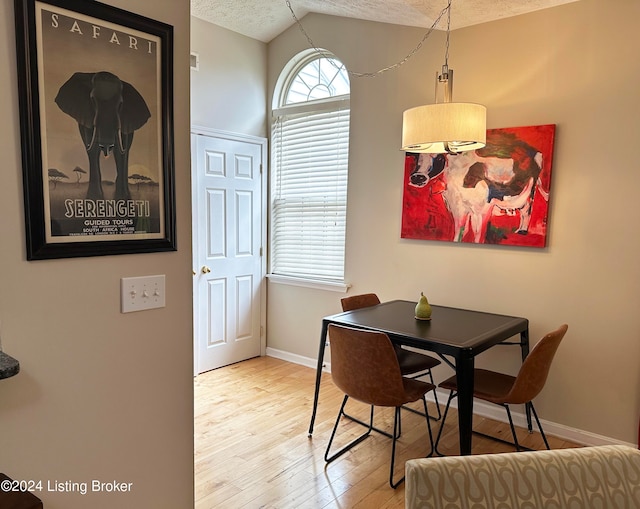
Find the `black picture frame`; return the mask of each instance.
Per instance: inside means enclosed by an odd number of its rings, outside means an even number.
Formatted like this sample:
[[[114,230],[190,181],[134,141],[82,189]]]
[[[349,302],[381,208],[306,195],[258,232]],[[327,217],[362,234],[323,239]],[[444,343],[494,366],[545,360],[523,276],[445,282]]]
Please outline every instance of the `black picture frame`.
[[[77,0],[15,0],[17,62],[24,192],[27,260],[171,251],[176,250],[173,130],[173,26],[95,1]]]

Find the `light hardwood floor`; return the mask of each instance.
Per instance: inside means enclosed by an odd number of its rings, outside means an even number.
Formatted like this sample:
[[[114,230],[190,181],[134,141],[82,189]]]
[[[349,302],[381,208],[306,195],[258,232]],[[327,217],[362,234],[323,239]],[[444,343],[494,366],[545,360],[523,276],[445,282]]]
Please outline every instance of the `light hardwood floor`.
[[[404,508],[404,484],[394,491],[387,483],[392,440],[376,433],[331,464],[325,465],[323,454],[343,396],[332,383],[330,375],[323,374],[318,412],[312,439],[307,436],[313,398],[315,370],[269,357],[261,357],[201,374],[195,378],[195,445],[196,509],[233,508],[313,509],[328,508]],[[402,411],[402,435],[398,443],[395,475],[401,475],[405,460],[428,454],[428,437],[424,418],[410,412]],[[443,454],[457,454],[457,414],[453,409],[448,416],[439,448]],[[473,435],[473,454],[513,451],[513,447]],[[505,439],[511,436],[507,425],[477,417],[473,428]],[[337,445],[362,432],[363,428],[345,419],[336,438]],[[539,434],[520,429],[517,434],[524,445],[539,449],[545,448]],[[392,410],[376,409],[375,426],[390,430],[393,422]],[[366,420],[369,407],[351,400],[347,407],[349,412]],[[552,448],[575,447],[579,445],[548,436]],[[434,439],[441,423],[432,421]],[[429,402],[429,412],[435,416],[435,405]]]

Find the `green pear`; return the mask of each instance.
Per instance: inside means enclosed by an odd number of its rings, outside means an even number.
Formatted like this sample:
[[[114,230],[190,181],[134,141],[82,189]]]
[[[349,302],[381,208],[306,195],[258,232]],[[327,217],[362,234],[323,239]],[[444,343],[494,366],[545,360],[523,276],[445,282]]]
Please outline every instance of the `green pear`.
[[[415,308],[415,317],[419,319],[428,320],[431,318],[432,310],[430,305],[428,301],[423,292],[421,292],[421,296]]]

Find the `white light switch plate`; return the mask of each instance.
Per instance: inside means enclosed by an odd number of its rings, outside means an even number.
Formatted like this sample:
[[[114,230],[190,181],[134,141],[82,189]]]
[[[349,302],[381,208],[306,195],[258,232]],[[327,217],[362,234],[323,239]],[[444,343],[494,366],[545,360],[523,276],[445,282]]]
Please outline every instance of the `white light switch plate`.
[[[121,312],[125,313],[157,308],[165,307],[165,275],[157,275],[152,276],[121,278]]]

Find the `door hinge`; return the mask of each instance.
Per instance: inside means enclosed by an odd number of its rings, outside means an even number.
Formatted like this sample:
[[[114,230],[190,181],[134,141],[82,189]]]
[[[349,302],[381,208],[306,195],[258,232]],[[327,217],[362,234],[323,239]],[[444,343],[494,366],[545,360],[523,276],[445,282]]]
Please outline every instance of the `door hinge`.
[[[262,256],[262,246],[260,246],[260,256]]]
[[[260,336],[261,338],[264,334],[264,326],[260,326]]]

